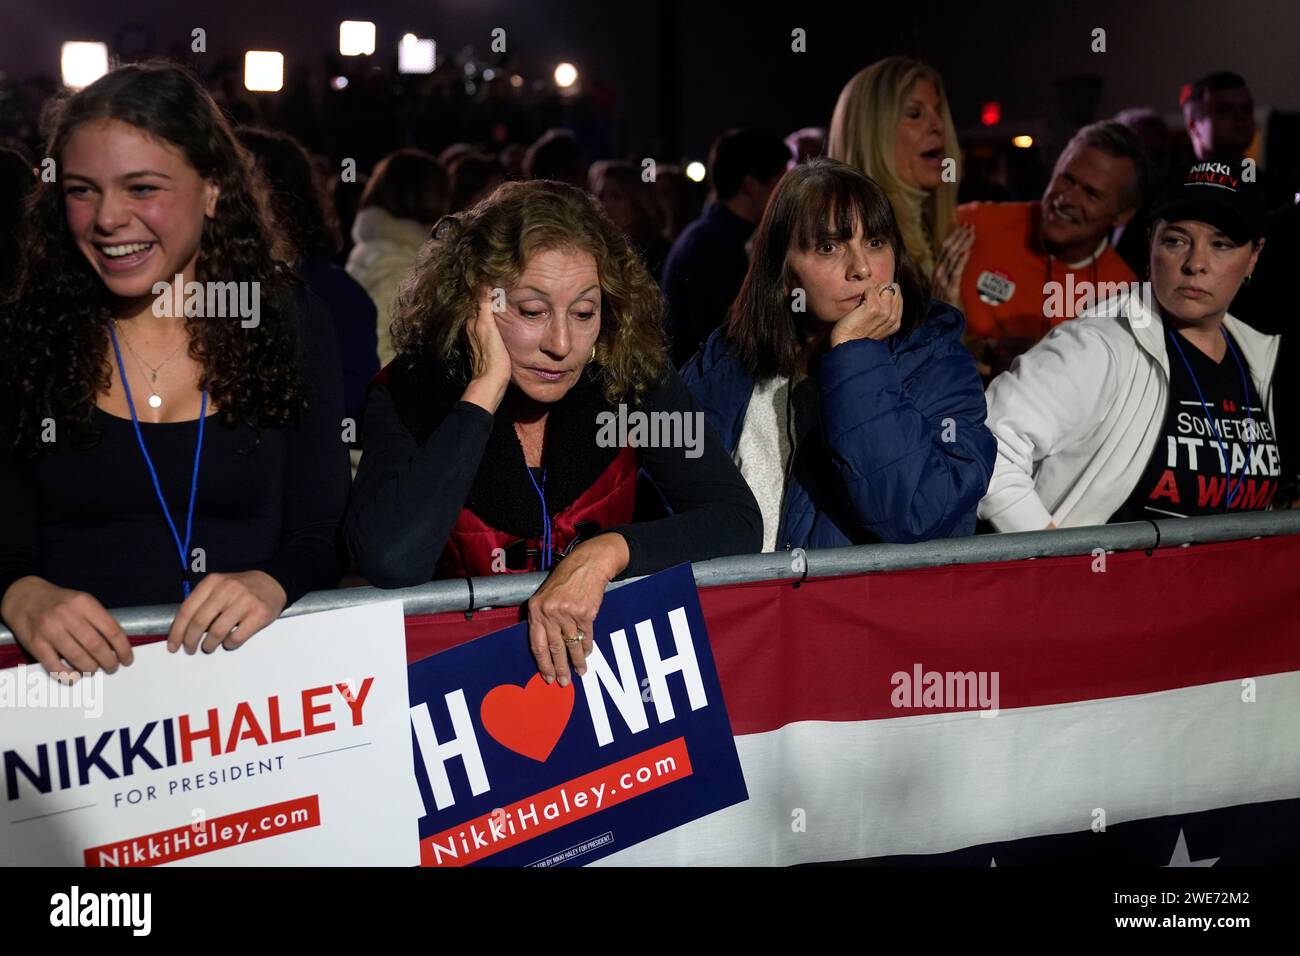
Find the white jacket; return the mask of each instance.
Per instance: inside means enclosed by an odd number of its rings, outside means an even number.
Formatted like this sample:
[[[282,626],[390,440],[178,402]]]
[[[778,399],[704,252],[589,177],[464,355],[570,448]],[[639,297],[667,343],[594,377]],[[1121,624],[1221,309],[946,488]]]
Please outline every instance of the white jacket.
[[[355,244],[348,257],[345,270],[366,289],[377,309],[378,352],[381,366],[388,364],[395,355],[390,332],[394,302],[399,286],[410,270],[419,251],[429,234],[429,227],[412,220],[396,218],[380,206],[372,206],[358,211],[351,233]]]
[[[989,488],[979,507],[979,517],[990,520],[999,531],[1041,530],[1053,522],[1059,527],[1104,524],[1126,502],[1147,464],[1165,424],[1170,375],[1160,311],[1141,297],[1127,293],[1057,327],[990,384],[986,392],[988,426],[998,441],[998,454]],[[1272,377],[1281,337],[1262,334],[1226,314],[1223,324],[1239,347],[1254,384],[1273,423]]]

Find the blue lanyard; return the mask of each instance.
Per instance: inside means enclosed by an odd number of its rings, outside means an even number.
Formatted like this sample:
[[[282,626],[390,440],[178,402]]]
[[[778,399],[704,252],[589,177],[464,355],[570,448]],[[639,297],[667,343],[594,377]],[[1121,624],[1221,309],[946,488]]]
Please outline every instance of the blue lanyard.
[[[1225,468],[1228,472],[1228,484],[1224,511],[1228,510],[1237,496],[1242,491],[1253,448],[1253,420],[1250,415],[1249,394],[1243,363],[1225,329],[1221,325],[1221,332],[1237,364],[1241,377],[1246,415],[1252,423],[1252,427],[1247,430],[1247,455],[1234,492],[1230,462],[1225,440],[1215,421],[1211,417],[1204,396],[1192,367],[1181,347],[1173,330],[1166,329],[1186,367],[1198,395],[1208,427],[1218,440]]]
[[[208,389],[203,389],[198,429],[198,438],[196,446],[187,514],[185,540],[181,540],[161,488],[154,464],[144,442],[130,390],[124,370],[120,348],[111,322],[109,328],[113,343],[119,372],[125,393],[138,443],[150,474],[155,491],[178,551],[182,573],[183,596],[187,598],[190,593],[187,556],[191,539],[192,527],[208,397]]]
[[[541,501],[543,521],[542,550],[542,567],[544,571],[551,567],[552,559],[552,540],[550,520],[544,493],[546,478],[546,471],[543,467],[541,487],[539,487],[532,473],[532,469],[526,467],[527,473]]]

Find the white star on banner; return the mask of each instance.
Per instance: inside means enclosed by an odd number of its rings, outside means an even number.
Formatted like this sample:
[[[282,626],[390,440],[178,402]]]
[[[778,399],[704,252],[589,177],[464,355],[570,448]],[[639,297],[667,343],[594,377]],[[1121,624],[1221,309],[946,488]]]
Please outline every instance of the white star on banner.
[[[1210,858],[1194,861],[1190,860],[1183,831],[1180,827],[1178,838],[1170,861],[1165,867],[1206,867],[1213,866],[1219,858]]]

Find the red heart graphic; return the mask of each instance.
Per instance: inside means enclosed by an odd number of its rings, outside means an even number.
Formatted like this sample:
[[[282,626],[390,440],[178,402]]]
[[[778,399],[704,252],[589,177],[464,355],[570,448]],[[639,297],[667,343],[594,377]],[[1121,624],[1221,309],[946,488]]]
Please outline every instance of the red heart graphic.
[[[568,723],[574,705],[574,686],[561,687],[557,684],[547,685],[540,674],[535,674],[524,687],[508,684],[498,685],[488,692],[483,699],[480,710],[481,719],[488,734],[508,749],[541,762],[548,759]]]

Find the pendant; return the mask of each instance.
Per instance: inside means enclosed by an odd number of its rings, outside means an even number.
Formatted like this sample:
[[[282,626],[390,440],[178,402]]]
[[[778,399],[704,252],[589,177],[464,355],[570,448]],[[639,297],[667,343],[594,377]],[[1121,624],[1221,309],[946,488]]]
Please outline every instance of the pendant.
[[[156,408],[160,407],[162,403],[161,397],[157,393],[149,395],[148,403],[151,407]]]

